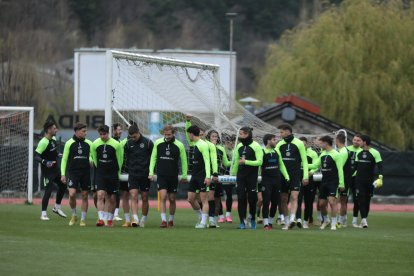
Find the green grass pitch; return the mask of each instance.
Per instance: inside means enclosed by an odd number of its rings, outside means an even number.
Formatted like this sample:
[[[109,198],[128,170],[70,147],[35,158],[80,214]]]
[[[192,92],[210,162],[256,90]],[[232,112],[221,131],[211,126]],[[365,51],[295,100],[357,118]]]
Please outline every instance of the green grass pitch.
[[[150,210],[149,218],[145,229],[128,228],[124,229],[118,221],[114,228],[97,228],[94,224],[96,217],[96,211],[93,207],[88,214],[87,227],[68,226],[69,219],[63,219],[49,211],[50,221],[39,221],[40,206],[0,205],[0,275],[121,275],[125,274],[148,275],[327,275],[414,275],[414,213],[372,213],[369,218],[370,229],[359,229],[347,228],[336,231],[326,230],[322,231],[315,227],[309,230],[297,229],[285,232],[278,228],[267,233],[260,228],[256,230],[236,230],[237,223],[223,225],[218,229],[210,229],[200,230],[194,229],[196,214],[188,209],[178,209],[176,216],[176,227],[172,229],[159,229],[159,213],[155,210]],[[69,208],[64,209],[69,215]]]

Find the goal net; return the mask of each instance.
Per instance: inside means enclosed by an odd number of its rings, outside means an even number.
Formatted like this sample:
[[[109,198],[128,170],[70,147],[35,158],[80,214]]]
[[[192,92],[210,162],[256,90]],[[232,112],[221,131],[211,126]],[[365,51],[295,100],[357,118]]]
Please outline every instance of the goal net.
[[[12,107],[0,107],[0,197],[27,197],[27,202],[32,203],[33,173],[33,111],[33,107]]]
[[[185,136],[185,114],[191,114],[192,118],[191,123],[200,127],[206,134],[211,130],[218,131],[222,146],[227,150],[230,159],[235,144],[237,144],[239,129],[245,125],[253,128],[253,139],[263,145],[262,138],[267,133],[278,134],[277,126],[270,125],[255,116],[243,107],[223,89],[218,78],[219,66],[134,54],[115,51],[107,51],[107,70],[109,75],[107,79],[107,106],[105,114],[105,120],[107,124],[119,122],[126,127],[133,123],[137,124],[141,132],[153,140],[161,136],[160,131],[164,125],[170,124],[176,127],[176,138],[183,142],[190,151]],[[315,135],[296,134],[296,137],[306,136],[313,146],[317,150],[316,136],[325,135],[335,136],[335,132]],[[220,167],[219,175],[229,175],[228,168]]]

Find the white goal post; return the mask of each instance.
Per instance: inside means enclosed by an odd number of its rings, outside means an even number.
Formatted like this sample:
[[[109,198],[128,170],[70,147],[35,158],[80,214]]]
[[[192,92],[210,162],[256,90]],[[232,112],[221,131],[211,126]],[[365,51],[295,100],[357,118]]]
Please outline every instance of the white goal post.
[[[0,163],[0,197],[26,197],[28,203],[32,203],[33,199],[33,153],[34,111],[34,107],[4,106],[0,106],[0,154],[1,158]]]
[[[111,50],[106,50],[106,87],[105,96],[106,100],[105,111],[105,124],[110,126],[113,122],[113,113],[114,111],[128,124],[125,118],[120,114],[119,109],[126,109],[131,108],[131,103],[128,103],[128,106],[123,106],[117,107],[114,103],[114,59],[122,59],[139,62],[143,64],[156,63],[162,66],[173,66],[185,68],[190,68],[198,70],[208,70],[213,72],[215,78],[218,79],[217,72],[219,69],[218,65],[207,64],[173,59],[167,58],[150,56],[139,54],[130,53]],[[132,103],[132,107],[136,110],[144,110],[149,111],[153,110],[164,111],[178,111],[176,107],[170,105],[167,99],[159,97],[151,102],[146,102],[144,103],[140,101]],[[189,108],[197,112],[197,108],[191,107]],[[118,72],[122,70],[122,68],[118,68]],[[142,91],[142,93],[147,93],[147,91]]]

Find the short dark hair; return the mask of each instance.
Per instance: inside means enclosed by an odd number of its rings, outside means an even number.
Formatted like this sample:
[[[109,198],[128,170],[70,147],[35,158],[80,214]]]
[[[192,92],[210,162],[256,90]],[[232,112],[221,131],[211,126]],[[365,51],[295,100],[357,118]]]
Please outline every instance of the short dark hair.
[[[221,140],[224,142],[229,142],[231,140],[231,136],[230,135],[226,133],[222,133],[221,136]]]
[[[290,125],[286,124],[281,124],[283,125],[280,125],[279,124],[278,129],[285,130],[289,130],[291,134],[293,132],[292,127]]]
[[[112,125],[112,129],[114,130],[119,127],[122,127],[120,123],[115,123]]]
[[[326,135],[319,138],[319,140],[323,142],[325,142],[329,144],[331,146],[333,145],[333,141],[332,137]]]
[[[109,126],[105,125],[102,125],[98,127],[97,131],[100,133],[109,133]]]
[[[249,136],[253,136],[252,135],[253,128],[246,126],[243,127],[239,129],[244,132],[249,134]]]
[[[353,136],[355,137],[362,138],[361,136],[363,135],[359,133],[357,133]]]
[[[175,128],[171,125],[166,125],[163,127],[163,131],[172,131],[172,133],[175,133]]]
[[[368,147],[371,143],[371,138],[367,135],[361,135],[361,137],[360,137],[362,141],[366,143],[367,146],[368,144]]]
[[[263,137],[263,143],[266,147],[267,145],[269,140],[270,140],[276,137],[274,134],[265,134]]]
[[[344,134],[342,133],[338,133],[336,137],[336,140],[343,144],[345,144],[346,138]]]
[[[236,140],[236,136],[237,135],[233,134],[222,133],[222,135],[221,140],[225,142],[234,142]]]
[[[139,129],[137,125],[131,125],[128,129],[128,134],[131,135],[138,133],[139,133]]]
[[[87,125],[83,123],[79,122],[77,122],[74,126],[74,131],[77,132],[75,131],[80,130],[87,127]]]
[[[195,125],[191,125],[191,126],[187,128],[187,132],[192,134],[196,136],[199,136],[200,134],[200,129],[199,127]]]
[[[54,125],[56,124],[52,121],[50,120],[49,120],[45,122],[43,126],[43,129],[45,133],[47,132],[49,128],[50,128]]]
[[[305,137],[303,136],[298,139],[305,142],[308,142],[308,139]]]

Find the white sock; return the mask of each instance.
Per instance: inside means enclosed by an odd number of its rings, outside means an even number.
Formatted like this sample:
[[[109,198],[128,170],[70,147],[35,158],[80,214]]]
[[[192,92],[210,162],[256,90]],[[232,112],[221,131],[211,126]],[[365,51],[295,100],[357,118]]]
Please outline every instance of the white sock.
[[[83,211],[81,213],[81,220],[86,220],[86,215],[87,213]]]
[[[269,219],[268,218],[264,218],[264,223],[263,221],[264,225],[268,225],[269,223]]]
[[[110,213],[106,212],[103,212],[103,218],[104,220],[108,220],[108,214]]]
[[[161,213],[161,220],[163,221],[167,221],[166,214],[167,213]]]
[[[353,217],[352,222],[354,224],[356,224],[358,220],[358,217]]]
[[[98,214],[99,220],[103,220],[106,218],[104,216],[106,215],[104,213],[106,212],[102,211],[98,211]]]
[[[209,222],[211,223],[215,223],[215,217],[209,217]]]
[[[47,216],[47,212],[46,211],[42,211],[42,215],[41,213],[42,216]]]
[[[141,220],[141,222],[145,223],[147,218],[147,216],[142,215]]]
[[[61,209],[61,204],[55,204],[55,209]]]
[[[250,214],[249,213],[247,219],[250,220],[252,219],[252,215]]]
[[[170,213],[169,220],[170,221],[174,221],[174,215],[171,215]]]
[[[130,222],[130,213],[125,213],[125,215],[124,213],[125,221]]]
[[[337,217],[332,217],[332,221],[331,225],[335,225],[336,226],[337,221]]]
[[[285,223],[286,225],[289,224],[289,219],[287,215],[285,218],[284,216]]]
[[[325,222],[329,222],[329,219],[327,215],[323,216],[324,223]]]
[[[198,216],[198,218],[199,222],[202,218],[202,213],[201,209],[196,210],[194,211],[196,212]]]
[[[133,220],[137,222],[139,221],[139,218],[137,214],[133,214]]]
[[[317,211],[317,218],[320,222],[321,221],[323,220],[322,216],[321,211]]]
[[[367,223],[366,218],[362,218],[361,220],[361,224],[366,223]]]
[[[295,221],[295,214],[291,214],[290,216],[290,220],[291,222]]]
[[[281,221],[284,221],[285,219],[284,215],[282,214],[280,214],[279,217]]]
[[[114,216],[117,217],[119,214],[119,208],[116,208],[114,212]]]
[[[204,224],[205,225],[207,221],[208,215],[209,214],[204,214],[203,212],[201,220],[201,224]]]
[[[226,212],[226,217],[230,217],[231,216],[231,212]]]
[[[339,220],[341,224],[345,224],[346,218],[346,216],[340,216],[340,219]]]
[[[76,217],[76,208],[72,208],[71,211],[72,209],[72,215],[75,215]]]
[[[269,224],[273,224],[274,218],[273,217],[269,217],[268,222]]]
[[[224,215],[219,215],[219,219],[224,219]]]

